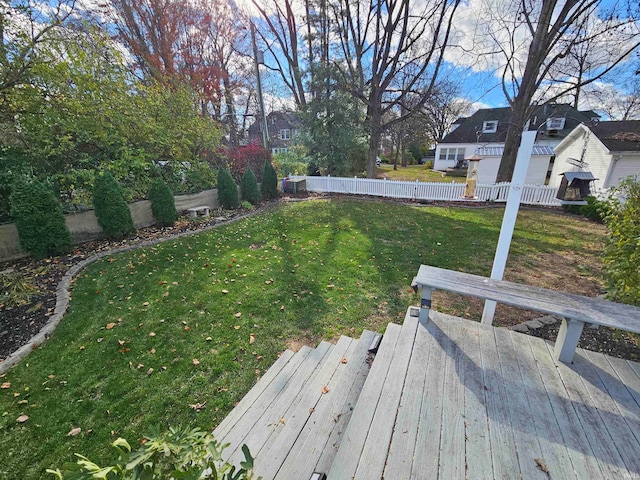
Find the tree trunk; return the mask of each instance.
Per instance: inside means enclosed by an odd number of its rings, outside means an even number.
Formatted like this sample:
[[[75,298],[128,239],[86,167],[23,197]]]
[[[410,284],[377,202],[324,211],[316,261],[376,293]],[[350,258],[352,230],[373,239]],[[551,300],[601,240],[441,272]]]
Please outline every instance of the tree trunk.
[[[366,168],[367,178],[371,179],[376,178],[376,158],[377,158],[380,140],[380,134],[377,128],[372,128],[369,144],[367,163]]]

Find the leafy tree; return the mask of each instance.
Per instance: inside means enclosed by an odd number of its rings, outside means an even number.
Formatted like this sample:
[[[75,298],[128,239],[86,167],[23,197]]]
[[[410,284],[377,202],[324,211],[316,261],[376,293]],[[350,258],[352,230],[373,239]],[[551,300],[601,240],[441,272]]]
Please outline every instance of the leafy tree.
[[[612,191],[612,196],[605,210],[604,220],[609,232],[609,239],[605,248],[604,259],[608,296],[617,301],[640,306],[640,177],[629,177],[621,182],[619,186]]]
[[[112,175],[108,172],[102,174],[96,175],[93,196],[93,201],[95,212],[98,222],[106,236],[116,240],[120,240],[135,232],[130,210],[122,194],[120,187]]]
[[[42,183],[35,180],[19,182],[14,188],[11,197],[11,214],[15,222],[19,235],[21,245],[25,251],[37,258],[42,258],[66,253],[70,251],[72,247],[71,235],[66,226],[61,206],[50,189]]]
[[[267,160],[264,164],[263,174],[262,179],[261,190],[262,198],[266,200],[274,199],[278,197],[277,182],[277,175],[275,170],[271,162]]]
[[[32,67],[32,83],[12,92],[11,103],[19,106],[17,117],[20,124],[20,142],[8,146],[0,163],[0,171],[5,168],[5,159],[41,178],[46,178],[56,185],[63,199],[71,203],[90,204],[93,171],[109,170],[120,183],[127,200],[146,198],[151,174],[158,163],[174,174],[166,179],[174,191],[192,191],[212,187],[215,176],[208,163],[209,157],[219,146],[220,133],[211,117],[198,115],[194,94],[189,88],[181,86],[167,87],[152,81],[142,82],[135,77],[109,38],[101,32],[90,29],[82,32],[72,32],[42,47],[40,55],[49,60]]]
[[[227,168],[222,167],[218,171],[217,180],[218,198],[221,206],[225,209],[233,209],[237,207],[239,203],[237,186],[233,178]]]
[[[154,218],[163,226],[170,226],[174,225],[179,216],[175,206],[175,198],[169,186],[160,178],[156,178],[151,184],[149,194],[149,198],[151,202],[151,207]]]
[[[242,194],[242,198],[247,201],[254,205],[258,204],[260,200],[260,193],[258,187],[257,180],[254,173],[251,169],[247,169],[244,174],[242,179],[241,188]]]

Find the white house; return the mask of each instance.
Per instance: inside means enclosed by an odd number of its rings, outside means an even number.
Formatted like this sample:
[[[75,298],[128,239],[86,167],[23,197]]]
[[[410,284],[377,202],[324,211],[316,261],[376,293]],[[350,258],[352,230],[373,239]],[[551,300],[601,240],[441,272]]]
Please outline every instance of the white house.
[[[548,184],[559,187],[562,173],[580,171],[590,171],[596,179],[593,183],[596,191],[610,188],[618,185],[621,179],[631,175],[640,175],[640,120],[601,122],[593,126],[579,125],[572,130],[554,149],[556,157]]]
[[[478,167],[478,183],[491,183],[495,181],[504,146],[510,115],[510,107],[479,110],[469,117],[459,119],[451,130],[437,145],[433,170],[441,170],[463,164],[463,160],[475,153],[482,157]],[[592,111],[579,111],[567,104],[546,104],[536,107],[524,130],[538,130],[539,132],[525,182],[533,184],[544,184],[548,178],[552,167],[553,148],[578,125],[583,122],[587,123],[599,116]]]

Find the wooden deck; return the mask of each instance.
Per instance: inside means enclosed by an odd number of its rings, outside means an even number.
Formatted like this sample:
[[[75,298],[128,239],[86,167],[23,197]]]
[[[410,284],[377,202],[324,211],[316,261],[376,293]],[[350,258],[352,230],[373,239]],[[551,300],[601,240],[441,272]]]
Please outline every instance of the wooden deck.
[[[246,442],[256,458],[256,473],[266,479],[309,479],[313,471],[326,473],[329,480],[367,479],[503,479],[640,479],[640,364],[577,349],[573,364],[555,363],[552,357],[553,345],[537,338],[433,312],[426,326],[408,313],[402,326],[390,324],[374,361],[366,351],[374,334],[365,331],[360,342],[343,336],[335,347],[324,342],[317,348],[285,353],[214,432],[217,438],[234,446],[226,451],[236,463],[239,459],[239,447]]]

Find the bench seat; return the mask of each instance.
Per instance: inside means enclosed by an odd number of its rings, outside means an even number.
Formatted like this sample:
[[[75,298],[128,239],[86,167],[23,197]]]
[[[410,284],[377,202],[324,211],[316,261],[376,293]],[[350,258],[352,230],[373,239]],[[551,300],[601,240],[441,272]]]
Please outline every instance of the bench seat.
[[[610,301],[500,280],[439,268],[422,264],[412,284],[416,290],[421,288],[422,294],[420,319],[424,322],[428,321],[428,311],[431,306],[431,294],[433,290],[439,289],[486,299],[505,304],[560,316],[564,319],[556,341],[555,354],[560,361],[570,363],[585,323],[595,325],[600,325],[640,334],[640,308]]]
[[[191,217],[196,217],[201,214],[202,216],[207,217],[210,215],[210,207],[206,205],[201,206],[193,207],[187,209]]]

